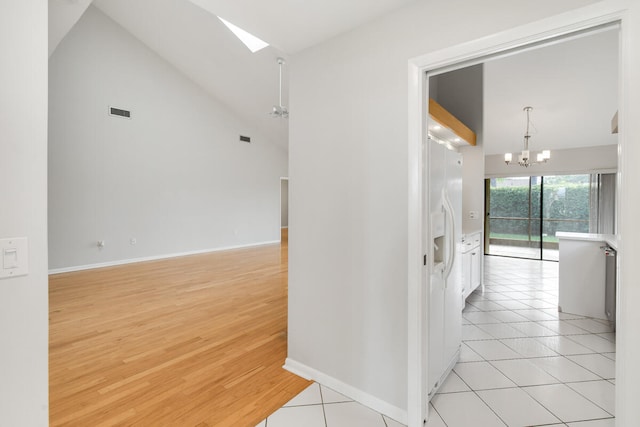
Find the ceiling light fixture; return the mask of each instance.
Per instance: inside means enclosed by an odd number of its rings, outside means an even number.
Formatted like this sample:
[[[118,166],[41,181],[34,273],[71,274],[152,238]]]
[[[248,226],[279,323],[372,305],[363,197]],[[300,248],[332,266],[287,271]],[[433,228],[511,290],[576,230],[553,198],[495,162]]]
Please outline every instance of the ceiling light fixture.
[[[219,16],[218,15],[218,19],[228,27],[246,46],[252,53],[254,53],[270,45],[257,37],[227,21]]]
[[[526,131],[524,137],[524,148],[519,155],[518,162],[519,166],[528,167],[533,164],[546,163],[550,158],[550,150],[544,150],[536,154],[535,160],[531,160],[532,154],[529,149],[529,140],[531,136],[529,132],[530,124],[530,113],[533,108],[529,106],[522,110],[526,112],[527,120]],[[515,163],[511,162],[513,158],[512,153],[505,153],[504,160],[507,165]]]
[[[278,106],[274,105],[270,114],[275,118],[289,118],[289,113],[287,107],[283,106],[282,101],[282,68],[285,62],[284,58],[278,57],[277,62],[279,65],[279,102]]]

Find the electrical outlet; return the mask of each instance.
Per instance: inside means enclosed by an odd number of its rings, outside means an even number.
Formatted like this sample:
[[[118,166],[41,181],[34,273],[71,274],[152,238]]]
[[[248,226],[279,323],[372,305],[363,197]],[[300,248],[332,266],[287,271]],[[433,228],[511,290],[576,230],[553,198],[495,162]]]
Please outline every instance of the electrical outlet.
[[[100,249],[104,248],[105,244],[105,241],[103,240],[99,240],[97,243],[97,247]]]
[[[477,219],[478,217],[478,211],[470,211],[469,214],[469,219]]]
[[[130,245],[136,245],[137,243],[137,239],[135,238],[130,238]]]

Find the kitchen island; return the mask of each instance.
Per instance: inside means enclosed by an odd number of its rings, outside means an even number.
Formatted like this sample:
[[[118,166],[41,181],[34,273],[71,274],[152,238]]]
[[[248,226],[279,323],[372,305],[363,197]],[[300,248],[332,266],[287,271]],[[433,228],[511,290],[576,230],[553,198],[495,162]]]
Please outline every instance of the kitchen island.
[[[559,311],[608,321],[607,311],[615,319],[615,280],[610,291],[609,299],[607,297],[607,254],[615,253],[617,246],[617,239],[615,235],[582,233],[559,232],[555,235],[559,238]],[[614,307],[606,309],[607,302]],[[615,264],[614,271],[609,271],[610,276],[613,272],[615,278]]]

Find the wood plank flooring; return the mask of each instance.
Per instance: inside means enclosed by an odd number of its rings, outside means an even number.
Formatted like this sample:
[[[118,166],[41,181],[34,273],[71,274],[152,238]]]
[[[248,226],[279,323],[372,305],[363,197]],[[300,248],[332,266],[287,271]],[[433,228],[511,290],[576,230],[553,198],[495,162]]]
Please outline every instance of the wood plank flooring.
[[[305,388],[308,382],[282,369],[286,354],[287,302],[287,243],[273,245],[56,275],[50,276],[50,338],[49,342],[50,398],[50,426],[254,426]]]

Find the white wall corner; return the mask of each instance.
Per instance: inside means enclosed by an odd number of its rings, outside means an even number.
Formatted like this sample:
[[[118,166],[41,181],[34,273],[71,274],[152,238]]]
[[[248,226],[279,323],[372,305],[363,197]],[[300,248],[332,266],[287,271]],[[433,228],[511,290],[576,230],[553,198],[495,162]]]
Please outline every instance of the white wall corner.
[[[108,262],[82,265],[62,268],[50,269],[48,273],[50,275],[94,269],[108,267],[130,264],[144,262],[194,255],[239,249],[255,247],[273,244],[279,244],[281,240],[275,240],[271,241],[260,242],[248,244],[207,249],[169,254],[120,260]]]
[[[407,425],[407,413],[406,409],[402,409],[361,390],[345,383],[333,377],[294,360],[290,358],[287,358],[283,367],[286,370],[305,379],[314,381],[320,384],[346,396],[361,404],[386,416],[403,424]]]

